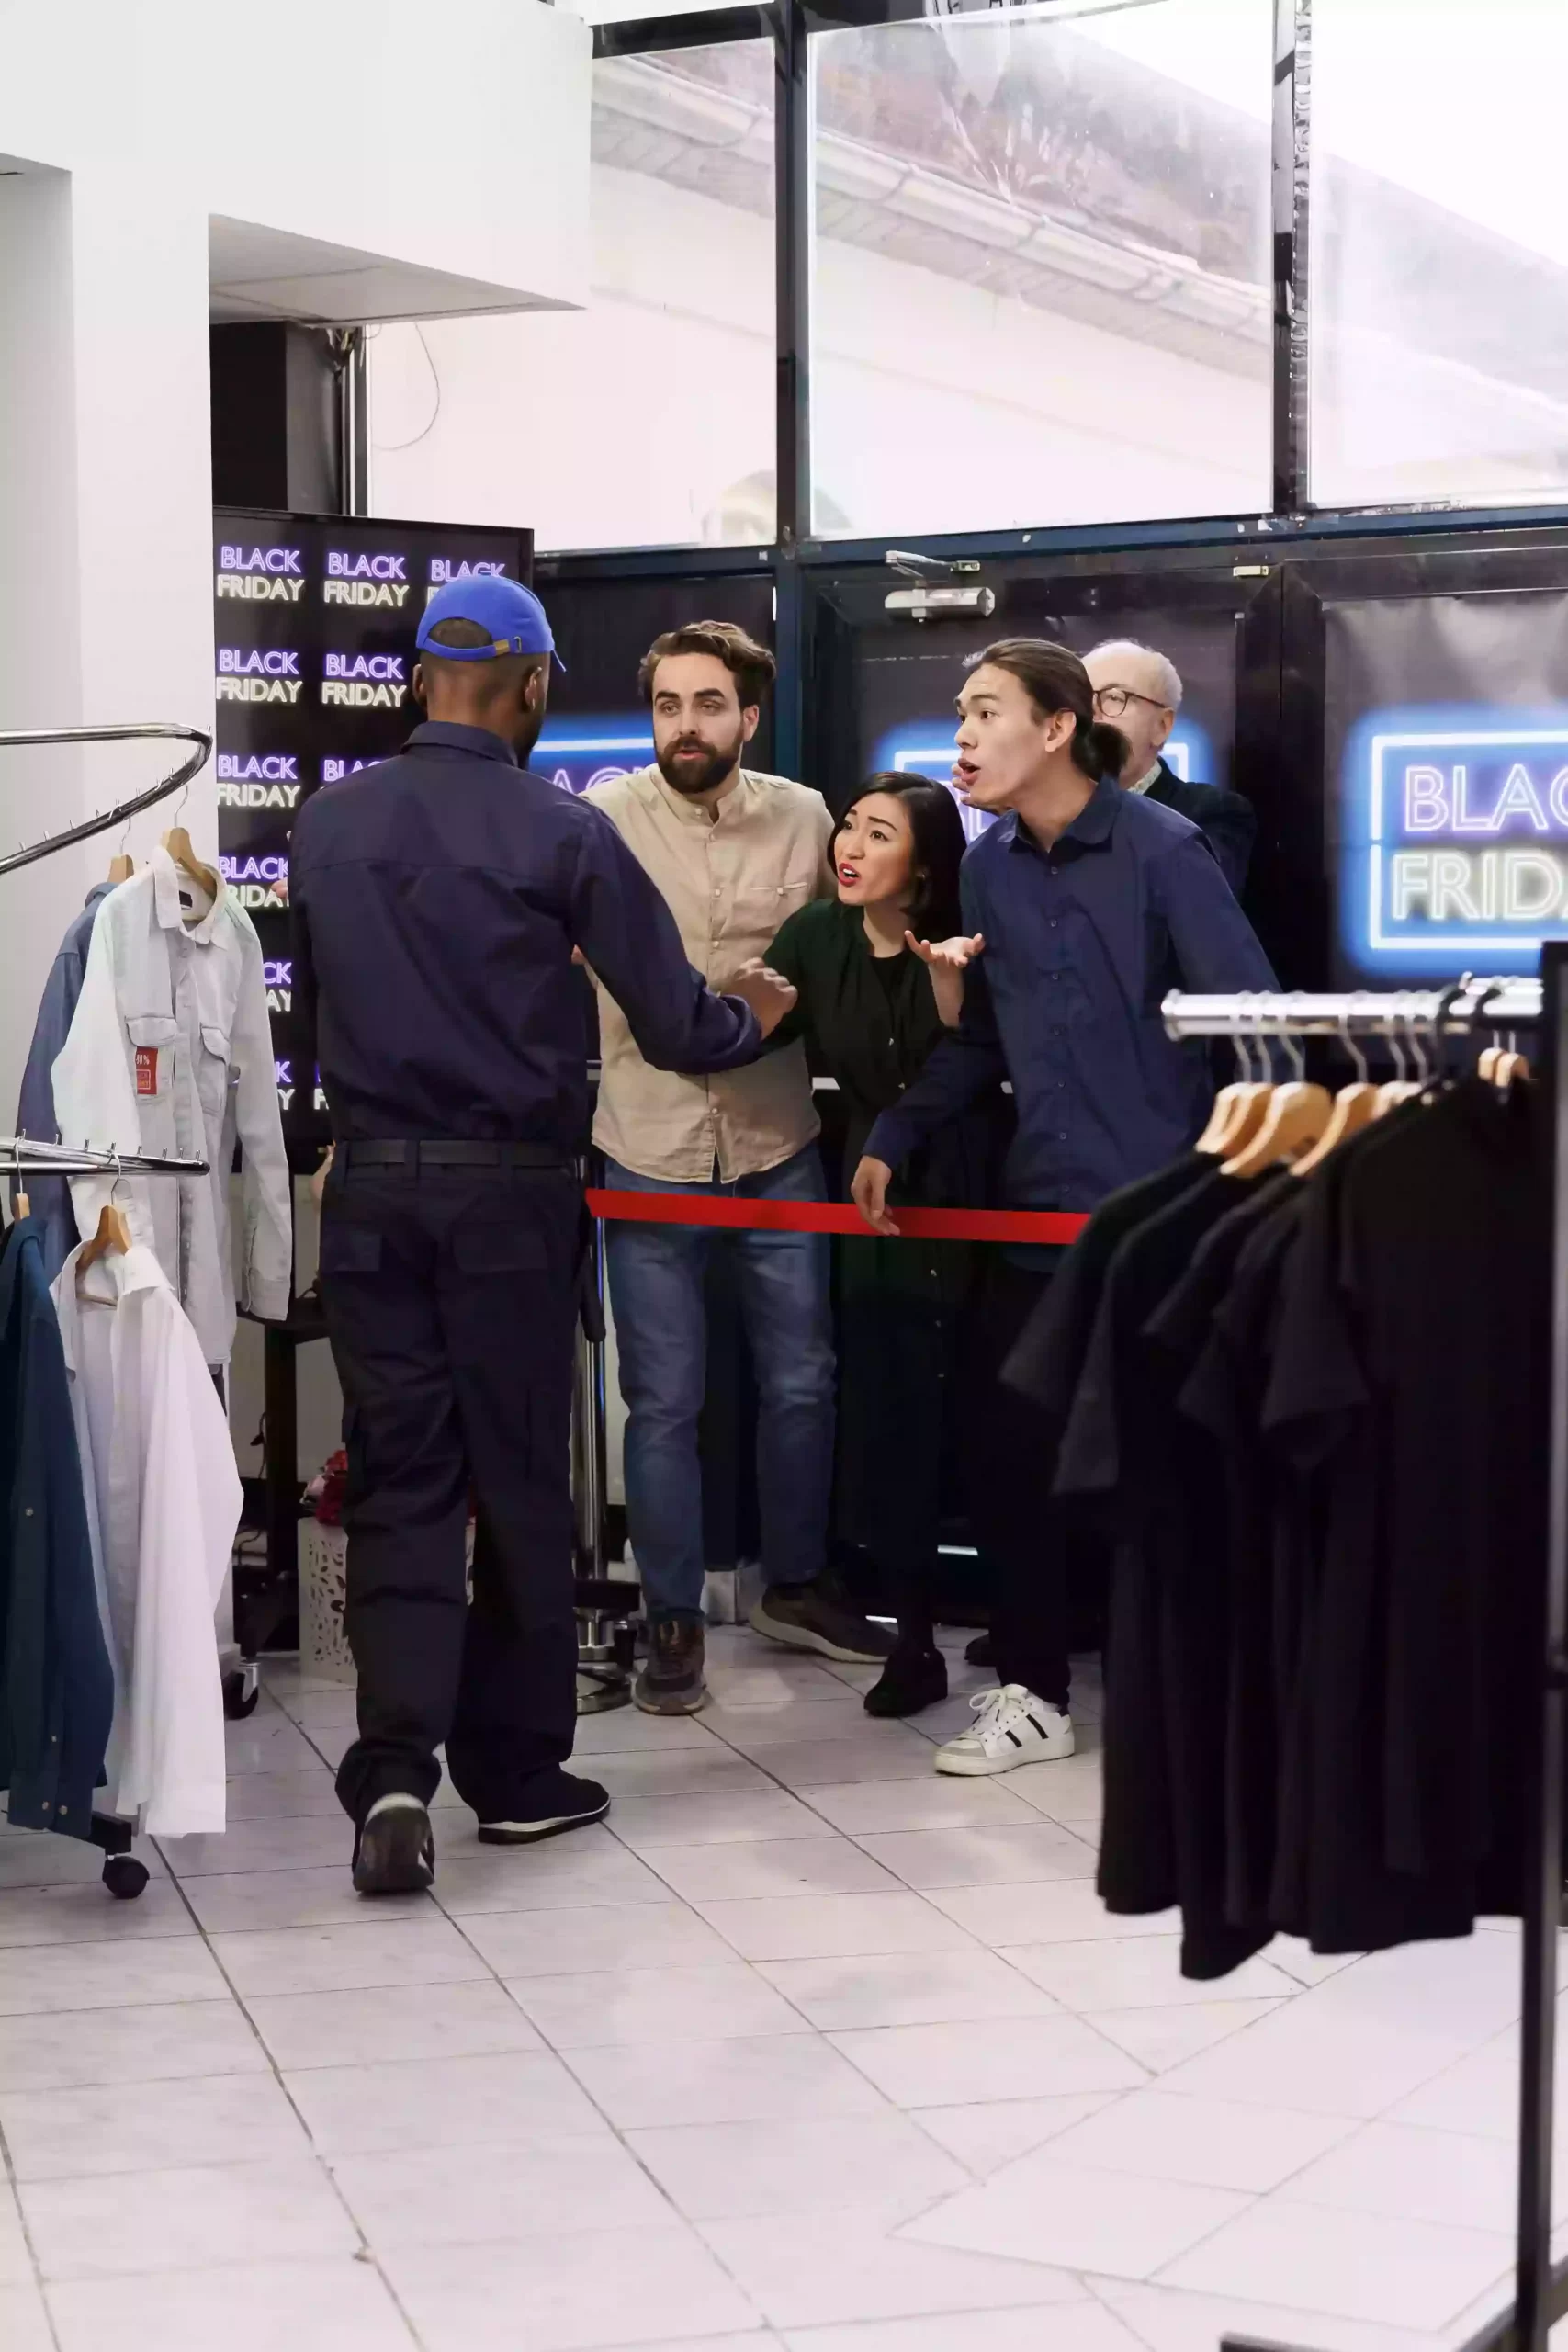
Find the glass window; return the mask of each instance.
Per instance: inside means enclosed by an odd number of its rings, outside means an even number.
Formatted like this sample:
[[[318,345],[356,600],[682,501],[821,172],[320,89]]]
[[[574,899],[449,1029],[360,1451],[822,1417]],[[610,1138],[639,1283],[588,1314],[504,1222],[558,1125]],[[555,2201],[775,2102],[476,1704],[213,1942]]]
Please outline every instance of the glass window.
[[[1568,215],[1561,191],[1561,112],[1568,74],[1568,7],[1549,0],[1428,0],[1414,13],[1408,0],[1313,0],[1308,298],[1311,498],[1326,506],[1444,500],[1475,503],[1560,497],[1568,480]]]
[[[1269,116],[1272,68],[1272,0],[1147,0],[1147,5],[1053,22],[1021,9],[822,33],[814,39],[813,523],[818,535],[964,531],[1266,509],[1270,489]]]
[[[371,331],[372,512],[403,518],[532,525],[540,550],[646,545],[769,543],[774,533],[773,50],[770,40],[749,40],[595,63],[592,116],[592,268],[585,310],[442,320]]]

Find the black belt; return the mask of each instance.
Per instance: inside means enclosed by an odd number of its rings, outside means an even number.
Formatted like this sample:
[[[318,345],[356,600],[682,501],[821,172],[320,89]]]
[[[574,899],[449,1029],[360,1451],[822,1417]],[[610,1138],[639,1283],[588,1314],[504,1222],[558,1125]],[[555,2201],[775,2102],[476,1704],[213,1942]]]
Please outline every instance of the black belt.
[[[344,1166],[402,1167],[417,1170],[429,1167],[487,1168],[569,1170],[571,1163],[558,1148],[522,1141],[465,1139],[349,1140],[338,1146],[338,1153]]]

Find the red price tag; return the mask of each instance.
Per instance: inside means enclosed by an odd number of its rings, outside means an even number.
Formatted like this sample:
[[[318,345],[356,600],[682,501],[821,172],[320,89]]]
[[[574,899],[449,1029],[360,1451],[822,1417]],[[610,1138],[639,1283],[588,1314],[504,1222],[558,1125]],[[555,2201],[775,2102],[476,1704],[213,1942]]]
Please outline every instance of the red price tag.
[[[139,1046],[135,1050],[136,1092],[139,1097],[155,1096],[157,1092],[157,1068],[158,1047]]]

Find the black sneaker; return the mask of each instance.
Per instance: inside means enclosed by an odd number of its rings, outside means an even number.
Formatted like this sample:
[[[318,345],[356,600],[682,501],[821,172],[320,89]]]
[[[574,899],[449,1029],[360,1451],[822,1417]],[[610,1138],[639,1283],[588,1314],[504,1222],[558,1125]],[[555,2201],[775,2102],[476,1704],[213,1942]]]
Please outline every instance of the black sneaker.
[[[508,1846],[529,1845],[604,1818],[610,1808],[610,1794],[601,1784],[555,1767],[530,1781],[515,1816],[479,1824],[477,1834],[479,1842]]]
[[[694,1713],[705,1703],[708,1694],[705,1679],[705,1639],[704,1623],[683,1619],[660,1618],[649,1625],[649,1654],[634,1687],[634,1702],[640,1710],[656,1714],[676,1715]]]
[[[356,1834],[353,1863],[353,1884],[359,1894],[369,1896],[423,1893],[433,1885],[434,1873],[433,1836],[427,1806],[410,1794],[389,1794],[374,1803]]]
[[[750,1613],[751,1629],[784,1645],[809,1651],[841,1663],[880,1664],[888,1658],[895,1645],[895,1634],[871,1623],[826,1574],[809,1584],[769,1587]]]
[[[995,1668],[994,1642],[992,1633],[988,1630],[977,1634],[967,1644],[964,1654],[966,1662],[972,1666],[982,1668]]]
[[[939,1649],[897,1646],[877,1682],[865,1693],[863,1703],[865,1713],[875,1717],[905,1718],[944,1700],[949,1693],[946,1662]]]

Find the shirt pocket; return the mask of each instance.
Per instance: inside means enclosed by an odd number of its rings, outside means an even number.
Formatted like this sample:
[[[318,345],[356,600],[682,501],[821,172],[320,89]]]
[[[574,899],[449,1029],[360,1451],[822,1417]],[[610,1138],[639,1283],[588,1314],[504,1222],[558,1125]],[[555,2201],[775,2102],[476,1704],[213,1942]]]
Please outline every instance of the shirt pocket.
[[[166,1101],[172,1092],[175,1070],[175,1057],[179,1033],[177,1021],[168,1015],[127,1015],[126,1025],[131,1050],[134,1091],[139,1102]]]
[[[197,1089],[204,1113],[215,1116],[222,1115],[231,1078],[231,1041],[229,1033],[220,1023],[203,1022],[200,1032],[201,1043],[197,1066]]]
[[[817,886],[818,869],[813,866],[776,883],[740,883],[734,892],[736,927],[757,943],[752,952],[762,951],[788,918],[811,899]]]

